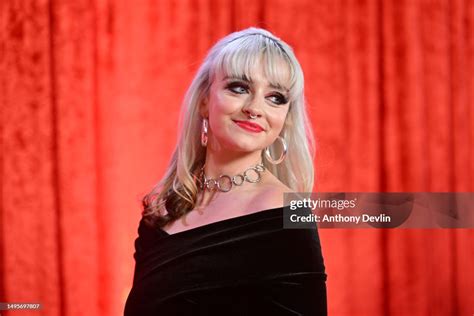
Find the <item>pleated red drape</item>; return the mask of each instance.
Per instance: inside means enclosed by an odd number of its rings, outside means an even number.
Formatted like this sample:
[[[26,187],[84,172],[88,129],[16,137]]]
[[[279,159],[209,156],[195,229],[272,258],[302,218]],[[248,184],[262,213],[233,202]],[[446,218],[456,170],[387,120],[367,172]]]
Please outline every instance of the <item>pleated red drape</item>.
[[[205,53],[215,41],[229,32],[251,26],[265,27],[292,44],[306,74],[307,99],[318,142],[316,191],[474,191],[474,2],[469,0],[363,1],[292,1],[192,0],[182,1],[42,0],[0,1],[0,151],[1,206],[0,221],[0,302],[41,302],[44,308],[33,315],[120,315],[131,284],[134,265],[132,253],[141,210],[140,199],[163,174],[176,140],[176,126],[181,99]],[[474,229],[320,230],[328,275],[329,315],[470,315],[474,313]]]

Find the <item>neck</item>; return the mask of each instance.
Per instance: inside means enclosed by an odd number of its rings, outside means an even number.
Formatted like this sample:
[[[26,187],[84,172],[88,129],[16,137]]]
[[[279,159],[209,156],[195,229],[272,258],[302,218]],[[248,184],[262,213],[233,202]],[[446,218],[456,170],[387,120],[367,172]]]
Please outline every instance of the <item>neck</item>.
[[[262,162],[261,156],[261,152],[257,151],[249,153],[241,153],[229,152],[225,153],[219,152],[219,154],[214,153],[213,151],[208,149],[206,156],[206,161],[204,171],[207,177],[211,177],[216,178],[223,174],[229,175],[231,176],[236,174],[241,173],[247,169],[247,168],[252,167]]]
[[[250,167],[252,167],[262,162],[260,151],[250,153],[220,152],[216,154],[210,147],[207,148],[204,172],[207,178],[212,178],[216,179],[221,175],[225,174],[231,177],[235,175],[240,174]],[[261,183],[251,183],[245,182],[245,185],[232,187],[231,191],[225,192],[202,190],[198,197],[197,206],[198,210],[204,208],[216,198],[222,194],[228,195],[233,193],[246,191],[247,190],[253,190],[253,188]],[[261,173],[263,177],[266,173]]]

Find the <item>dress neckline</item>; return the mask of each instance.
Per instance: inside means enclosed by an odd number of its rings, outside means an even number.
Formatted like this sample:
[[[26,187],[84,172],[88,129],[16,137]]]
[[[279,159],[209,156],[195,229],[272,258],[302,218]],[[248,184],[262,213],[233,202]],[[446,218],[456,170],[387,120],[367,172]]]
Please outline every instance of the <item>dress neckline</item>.
[[[275,215],[279,214],[281,215],[284,207],[277,207],[275,208],[265,209],[257,211],[247,214],[233,217],[218,221],[213,222],[188,229],[184,230],[171,234],[164,230],[160,227],[157,228],[158,232],[162,234],[168,238],[185,235],[204,230],[212,228],[217,228],[225,225],[230,223],[237,222],[235,223],[243,222],[250,219],[257,219],[266,215],[271,215],[275,212]]]

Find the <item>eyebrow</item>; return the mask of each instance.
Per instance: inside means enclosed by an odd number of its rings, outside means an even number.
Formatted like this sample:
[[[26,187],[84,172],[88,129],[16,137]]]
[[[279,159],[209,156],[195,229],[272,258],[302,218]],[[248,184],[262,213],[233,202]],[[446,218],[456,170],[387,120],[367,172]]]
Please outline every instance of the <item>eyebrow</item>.
[[[234,75],[224,77],[223,80],[235,79],[253,84],[253,83],[252,79],[248,77],[244,74],[240,75],[242,76],[232,76]],[[284,92],[289,93],[289,90],[281,86],[280,84],[276,83],[270,83],[269,86],[270,88],[279,90]]]

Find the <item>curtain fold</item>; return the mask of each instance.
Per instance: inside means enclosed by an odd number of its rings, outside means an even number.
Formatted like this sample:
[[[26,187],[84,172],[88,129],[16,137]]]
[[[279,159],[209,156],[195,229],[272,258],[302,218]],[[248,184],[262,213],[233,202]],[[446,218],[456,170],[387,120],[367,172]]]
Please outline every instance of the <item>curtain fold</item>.
[[[37,315],[120,315],[131,286],[134,265],[133,246],[141,210],[140,200],[163,175],[176,141],[180,103],[194,74],[211,45],[230,32],[251,26],[265,27],[292,45],[305,73],[308,108],[317,140],[315,191],[394,192],[408,191],[445,192],[473,192],[474,184],[474,3],[468,0],[264,1],[224,0],[149,1],[99,0],[46,0],[0,1],[0,292],[0,302],[40,302],[44,307]],[[406,229],[378,230],[320,229],[320,234],[328,276],[329,315],[472,315],[474,284],[474,229]]]

